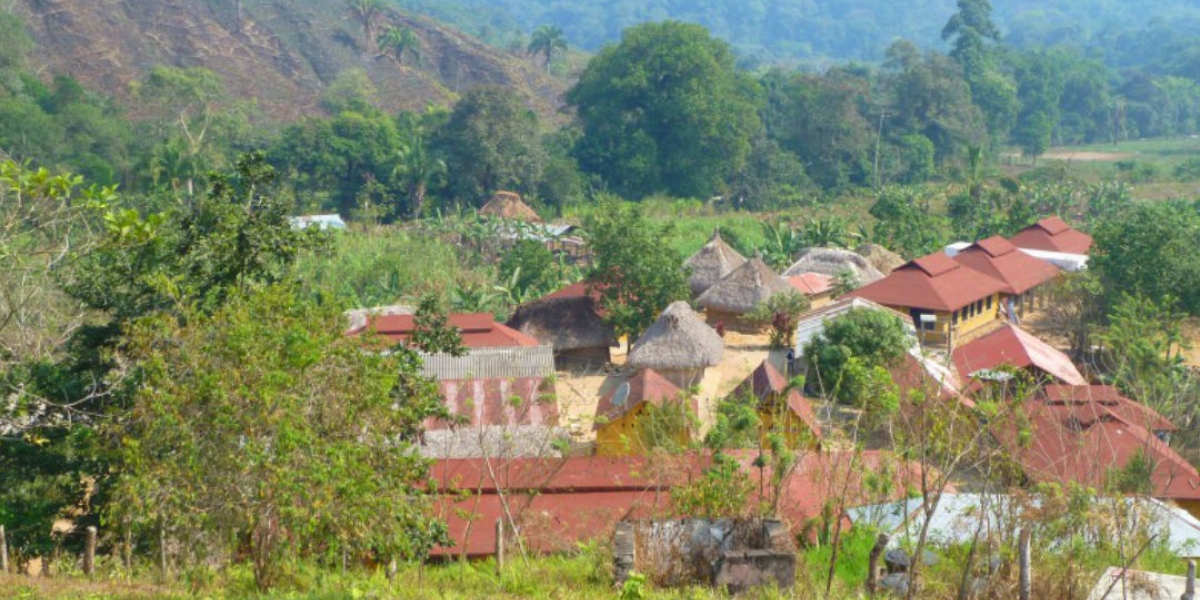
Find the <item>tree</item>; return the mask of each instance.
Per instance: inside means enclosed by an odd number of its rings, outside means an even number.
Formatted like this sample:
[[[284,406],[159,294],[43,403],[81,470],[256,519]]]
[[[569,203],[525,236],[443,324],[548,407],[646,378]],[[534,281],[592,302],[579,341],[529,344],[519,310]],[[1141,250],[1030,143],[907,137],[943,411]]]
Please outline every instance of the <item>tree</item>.
[[[369,51],[372,44],[376,43],[375,27],[384,9],[383,0],[348,0],[348,6],[351,13],[359,22],[363,32],[364,49]]]
[[[560,28],[550,25],[541,25],[533,33],[526,51],[532,55],[543,55],[547,74],[549,71],[551,62],[554,54],[558,52],[566,52],[569,47],[563,32]]]
[[[423,558],[434,544],[445,541],[445,527],[428,516],[427,498],[419,489],[427,476],[427,461],[413,451],[427,417],[444,415],[436,382],[419,376],[419,359],[404,350],[386,354],[363,352],[360,339],[342,335],[338,308],[304,302],[286,285],[236,293],[227,304],[212,314],[186,308],[185,325],[172,318],[148,319],[131,329],[125,355],[142,367],[141,384],[130,416],[120,429],[125,465],[112,515],[114,522],[186,537],[193,551],[211,548],[217,556],[233,556],[243,549],[251,560],[258,589],[270,588],[287,558],[334,550],[376,553],[384,557]]]
[[[583,223],[589,246],[596,255],[595,264],[588,278],[590,292],[599,294],[606,315],[605,319],[619,336],[628,335],[631,343],[656,320],[662,311],[672,302],[687,299],[690,295],[686,274],[681,267],[683,260],[666,243],[669,227],[656,227],[646,222],[639,208],[612,198],[602,199],[600,205]]]
[[[448,187],[455,199],[469,206],[478,206],[496,190],[509,189],[527,195],[535,190],[546,161],[545,151],[541,144],[538,117],[513,90],[496,86],[483,86],[470,90],[456,105],[448,120],[436,133],[436,147],[444,159],[448,171],[455,174]]]
[[[1019,143],[1025,156],[1031,157],[1035,160],[1049,148],[1053,132],[1059,120],[1059,109],[1063,88],[1063,74],[1051,56],[1042,53],[1030,52],[1022,55],[1018,61],[1015,75],[1018,83],[1018,96],[1021,106],[1014,135],[1015,140]]]
[[[888,187],[880,191],[876,202],[869,211],[870,215],[876,219],[873,234],[877,242],[907,257],[916,257],[938,250],[946,241],[948,227],[944,217],[931,214],[927,201],[922,201],[919,196],[920,192],[915,188]]]
[[[1132,290],[1148,298],[1163,299],[1170,297],[1178,300],[1181,309],[1192,315],[1200,314],[1200,262],[1194,250],[1200,242],[1200,217],[1189,203],[1176,202],[1136,203],[1101,220],[1095,229],[1089,269],[1098,275],[1109,306],[1114,305],[1121,295]]]
[[[810,308],[810,300],[800,292],[793,291],[782,294],[775,294],[760,304],[748,315],[748,319],[753,322],[764,325],[770,325],[769,344],[771,349],[787,349],[792,348],[798,317]]]
[[[412,29],[408,27],[401,28],[390,24],[380,35],[377,40],[377,44],[382,52],[391,54],[398,64],[404,65],[404,55],[409,55],[416,64],[420,64],[421,58],[420,48],[421,42]]]
[[[603,178],[614,191],[627,196],[643,196],[660,191],[678,196],[708,198],[722,189],[745,165],[752,143],[762,126],[757,111],[760,101],[757,83],[735,69],[734,55],[728,45],[711,37],[703,27],[674,22],[644,24],[627,30],[618,45],[605,48],[589,62],[576,85],[567,93],[567,102],[576,109],[584,134],[575,150],[582,168]]]
[[[902,324],[896,316],[883,311],[867,309],[853,309],[845,314],[826,323],[822,332],[805,347],[804,354],[809,364],[809,372],[806,379],[811,382],[825,395],[849,403],[861,402],[871,380],[871,372],[874,368],[895,366],[910,348],[911,341]]]

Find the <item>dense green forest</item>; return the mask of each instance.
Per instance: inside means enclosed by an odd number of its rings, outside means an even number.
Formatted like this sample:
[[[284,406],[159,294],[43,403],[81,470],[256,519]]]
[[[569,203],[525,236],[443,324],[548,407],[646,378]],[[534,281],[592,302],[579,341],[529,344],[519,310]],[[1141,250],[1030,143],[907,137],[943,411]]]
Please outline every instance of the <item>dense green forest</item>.
[[[813,0],[801,2],[786,0],[710,0],[683,2],[673,0],[590,2],[583,0],[395,0],[402,8],[434,16],[494,42],[510,40],[514,32],[528,32],[545,23],[561,28],[574,45],[591,51],[618,40],[624,29],[643,22],[669,19],[701,24],[732,45],[748,64],[795,61],[823,63],[841,60],[881,61],[895,39],[910,39],[923,48],[941,48],[941,27],[955,11],[954,0]],[[1200,11],[1193,3],[1177,0],[1163,2],[1098,0],[1082,2],[1055,0],[1040,2],[997,0],[994,4],[997,24],[1006,39],[1021,48],[1065,44],[1123,66],[1160,61],[1193,36],[1200,19]]]

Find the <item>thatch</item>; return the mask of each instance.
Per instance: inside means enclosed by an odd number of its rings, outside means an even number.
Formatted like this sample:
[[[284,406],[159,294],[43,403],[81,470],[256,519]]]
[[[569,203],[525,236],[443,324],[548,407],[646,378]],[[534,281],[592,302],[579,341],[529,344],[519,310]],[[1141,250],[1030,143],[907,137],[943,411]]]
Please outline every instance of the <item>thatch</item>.
[[[480,215],[495,217],[504,220],[511,220],[531,222],[541,222],[540,218],[534,210],[524,203],[517,193],[506,191],[498,191],[493,196],[479,211]]]
[[[714,230],[712,238],[700,250],[685,261],[685,266],[691,268],[691,273],[689,283],[694,297],[701,295],[711,287],[730,273],[746,263],[746,258],[726,243],[721,237],[718,230]]]
[[[631,349],[626,364],[633,369],[654,369],[659,371],[700,369],[718,365],[723,357],[724,343],[720,336],[710,327],[684,302],[675,302],[666,309],[655,323],[644,332]]]
[[[874,282],[884,277],[883,273],[872,265],[863,257],[847,250],[828,248],[809,248],[801,251],[796,261],[783,273],[784,277],[794,276],[809,272],[814,272],[836,277],[843,272],[848,271],[854,275],[860,285],[866,285]]]
[[[506,325],[533,337],[543,344],[551,345],[555,351],[574,350],[588,348],[604,348],[614,345],[616,341],[612,328],[605,323],[599,313],[595,298],[589,296],[570,296],[545,298],[524,304],[517,309]]]
[[[907,262],[899,255],[882,246],[871,243],[861,244],[854,252],[866,259],[869,264],[882,273],[886,275],[896,268]]]
[[[697,299],[697,304],[705,309],[737,314],[744,314],[753,311],[757,306],[771,297],[780,294],[796,292],[796,289],[778,275],[758,257],[751,259],[711,287]]]

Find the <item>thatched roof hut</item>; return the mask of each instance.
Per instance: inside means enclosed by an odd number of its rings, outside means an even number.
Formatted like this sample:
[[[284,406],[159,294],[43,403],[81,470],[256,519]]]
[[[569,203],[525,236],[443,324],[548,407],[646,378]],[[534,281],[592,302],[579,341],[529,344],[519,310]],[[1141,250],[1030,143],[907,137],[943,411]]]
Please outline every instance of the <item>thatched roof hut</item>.
[[[609,348],[617,343],[612,328],[603,321],[596,298],[590,294],[547,297],[521,305],[507,322],[508,326],[536,339],[541,343],[551,345],[559,362],[575,359],[607,362]]]
[[[849,271],[855,276],[860,285],[867,285],[883,278],[883,273],[872,265],[863,257],[847,250],[828,248],[809,248],[801,251],[796,261],[783,274],[784,278],[810,272],[819,273],[837,277],[841,272]]]
[[[887,274],[896,268],[907,262],[904,258],[897,254],[880,245],[871,243],[865,243],[855,249],[855,253],[866,259],[868,263],[883,274]]]
[[[719,281],[732,272],[746,263],[746,258],[726,243],[721,237],[718,229],[714,229],[712,238],[697,252],[685,261],[685,266],[691,268],[690,285],[694,297],[702,294]]]
[[[497,191],[489,201],[479,211],[480,215],[495,217],[504,220],[511,220],[531,222],[541,222],[540,218],[535,211],[523,202],[519,194],[508,191]]]
[[[672,371],[697,371],[719,364],[723,356],[724,344],[720,336],[710,327],[684,302],[680,301],[672,304],[663,312],[659,319],[644,332],[631,349],[626,364],[633,369],[654,369],[669,378]],[[678,385],[678,380],[672,379]]]
[[[753,311],[758,305],[774,295],[788,293],[797,291],[789,283],[778,275],[757,255],[712,286],[697,299],[697,304],[709,311],[741,315]]]

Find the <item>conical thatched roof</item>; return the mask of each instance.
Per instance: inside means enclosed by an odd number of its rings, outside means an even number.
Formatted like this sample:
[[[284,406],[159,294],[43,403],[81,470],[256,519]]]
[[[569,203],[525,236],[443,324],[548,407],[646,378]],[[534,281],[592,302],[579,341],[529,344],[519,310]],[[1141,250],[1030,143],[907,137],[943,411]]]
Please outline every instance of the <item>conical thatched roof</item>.
[[[854,252],[866,259],[869,264],[882,273],[886,275],[896,268],[908,262],[899,255],[882,246],[871,243],[861,244]]]
[[[883,273],[871,265],[864,257],[846,250],[830,248],[809,248],[801,251],[797,260],[783,273],[785,277],[794,276],[809,272],[813,272],[837,277],[842,271],[849,271],[854,274],[860,285],[866,285],[874,282],[884,277]]]
[[[690,285],[693,296],[699,296],[727,275],[746,263],[746,258],[726,243],[721,237],[718,230],[714,230],[712,238],[700,250],[685,261],[685,266],[691,268]]]
[[[606,347],[616,344],[612,328],[605,324],[599,313],[596,299],[588,295],[581,296],[551,297],[530,302],[518,307],[508,322],[508,326],[533,337],[543,344],[550,344],[556,351]]]
[[[541,222],[540,218],[534,210],[524,203],[517,193],[506,191],[498,191],[493,196],[479,211],[480,215],[490,216],[505,220],[513,220],[531,222]]]
[[[697,304],[706,309],[738,314],[748,313],[773,295],[797,291],[790,284],[779,276],[757,256],[756,256],[712,286],[697,299]]]
[[[680,301],[670,305],[655,323],[644,332],[631,349],[626,364],[633,369],[679,370],[705,368],[719,364],[723,355],[724,344],[720,336],[710,327],[684,302]]]

